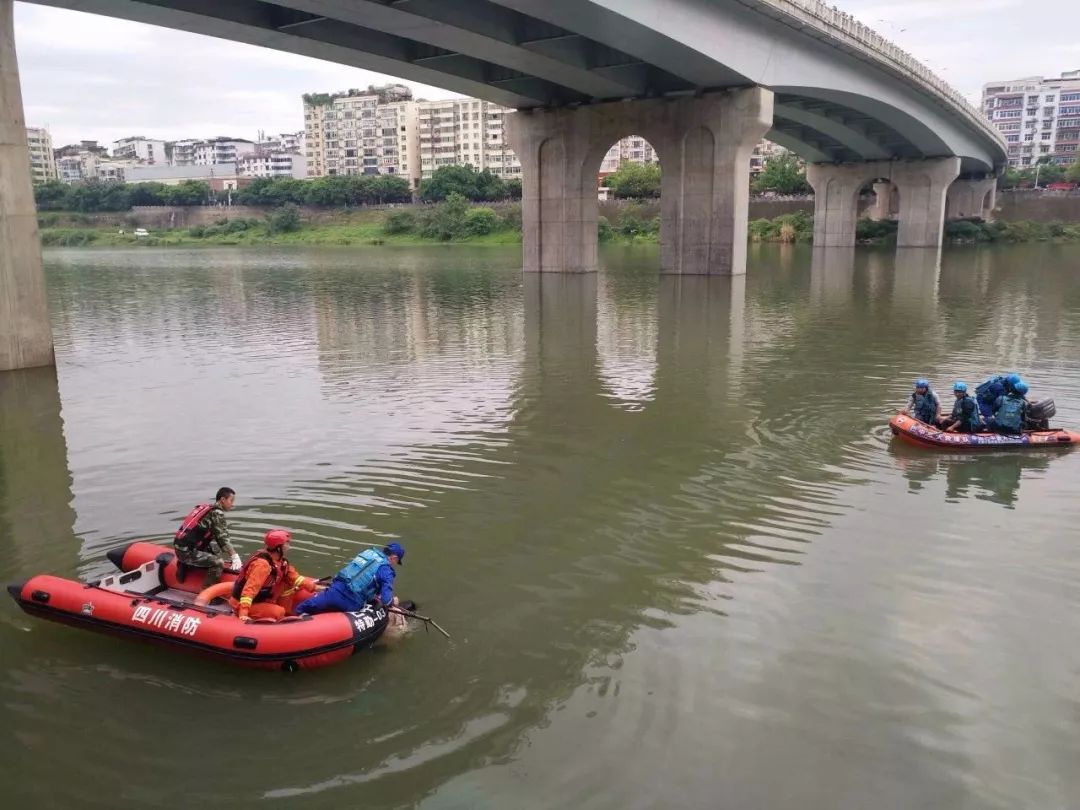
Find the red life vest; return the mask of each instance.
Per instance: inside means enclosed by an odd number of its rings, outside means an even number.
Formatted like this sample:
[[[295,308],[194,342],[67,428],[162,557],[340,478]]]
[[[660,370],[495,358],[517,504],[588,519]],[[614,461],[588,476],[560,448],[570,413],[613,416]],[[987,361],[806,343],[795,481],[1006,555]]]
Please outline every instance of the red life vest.
[[[235,600],[240,599],[248,577],[250,567],[255,560],[260,558],[269,563],[270,572],[262,587],[253,599],[253,603],[277,600],[285,589],[289,565],[287,559],[283,557],[278,559],[268,551],[264,549],[254,553],[244,564],[234,584],[232,595]]]
[[[174,540],[174,545],[191,548],[197,551],[207,551],[214,536],[208,525],[202,529],[199,525],[216,504],[200,504],[193,509],[183,521],[176,533]]]

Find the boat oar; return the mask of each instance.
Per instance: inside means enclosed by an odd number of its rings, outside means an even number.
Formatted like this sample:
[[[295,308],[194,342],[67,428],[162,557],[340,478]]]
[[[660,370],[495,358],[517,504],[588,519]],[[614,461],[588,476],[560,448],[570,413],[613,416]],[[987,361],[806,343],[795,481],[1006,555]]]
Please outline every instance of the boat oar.
[[[430,624],[432,626],[447,638],[451,639],[450,634],[443,629],[432,618],[424,616],[408,611],[396,606],[387,607],[387,611],[422,621],[426,624]]]

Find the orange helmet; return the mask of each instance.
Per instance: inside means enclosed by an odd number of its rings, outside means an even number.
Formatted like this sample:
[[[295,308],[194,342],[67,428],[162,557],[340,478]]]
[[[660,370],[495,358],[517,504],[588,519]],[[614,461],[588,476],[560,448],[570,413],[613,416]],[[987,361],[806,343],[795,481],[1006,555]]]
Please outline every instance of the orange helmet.
[[[282,529],[272,529],[266,533],[264,540],[266,548],[271,550],[278,549],[291,540],[291,535],[289,531]]]

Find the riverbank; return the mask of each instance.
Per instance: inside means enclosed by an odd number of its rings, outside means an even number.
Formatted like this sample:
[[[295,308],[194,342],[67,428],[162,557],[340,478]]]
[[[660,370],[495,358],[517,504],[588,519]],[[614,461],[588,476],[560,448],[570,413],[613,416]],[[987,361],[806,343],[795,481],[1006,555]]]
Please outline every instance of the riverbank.
[[[75,214],[50,213],[39,216],[42,246],[160,247],[179,246],[377,246],[386,245],[415,246],[445,244],[508,245],[521,243],[521,205],[511,204],[494,208],[456,200],[437,205],[327,212],[314,217],[292,206],[272,210],[262,216],[218,216],[206,225],[150,229],[143,235],[136,235],[137,223],[120,221],[106,224]],[[945,241],[954,244],[1046,242],[1080,242],[1080,223],[1016,221],[987,222],[962,220],[946,223]],[[607,208],[598,219],[598,240],[622,244],[659,242],[660,224],[657,205],[648,203]],[[810,243],[813,236],[813,215],[806,210],[754,220],[749,223],[749,240],[754,242]],[[888,244],[896,240],[897,222],[859,219],[855,236],[860,244]]]

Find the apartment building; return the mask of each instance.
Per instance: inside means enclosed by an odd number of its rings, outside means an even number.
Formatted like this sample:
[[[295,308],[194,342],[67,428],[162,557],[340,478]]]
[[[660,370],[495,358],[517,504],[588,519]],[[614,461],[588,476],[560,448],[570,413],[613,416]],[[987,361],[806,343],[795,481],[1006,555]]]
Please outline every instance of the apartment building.
[[[210,139],[188,139],[176,141],[167,145],[169,156],[168,163],[174,167],[197,166],[212,166],[226,164],[236,164],[240,158],[255,151],[255,143],[251,140],[226,137],[219,137]]]
[[[412,101],[408,89],[401,85],[389,85],[384,87],[330,94],[309,94],[304,97],[305,151],[309,176],[384,174],[403,176],[414,189],[420,178],[417,143],[417,102]]]
[[[430,178],[435,169],[449,165],[469,165],[479,171],[486,170],[503,179],[521,179],[521,165],[505,138],[505,116],[513,111],[490,102],[469,98],[461,98],[438,101],[418,101],[420,173],[422,179]]]
[[[134,136],[118,140],[113,142],[111,150],[112,157],[120,159],[135,160],[150,164],[167,163],[167,158],[165,141],[150,139],[140,136]]]
[[[306,157],[300,153],[285,151],[279,148],[258,148],[254,152],[241,156],[237,162],[237,174],[246,177],[259,178],[288,177],[302,179],[307,177],[307,168]]]
[[[1080,69],[1063,73],[1057,78],[1032,77],[987,83],[983,88],[982,109],[986,116],[1004,136],[1008,145],[1008,159],[1011,166],[1022,168],[1035,165],[1042,157],[1061,165],[1070,165],[1077,160],[1080,143]]]
[[[32,182],[36,185],[57,179],[58,175],[52,144],[51,136],[46,128],[26,127],[26,134],[29,150]]]

